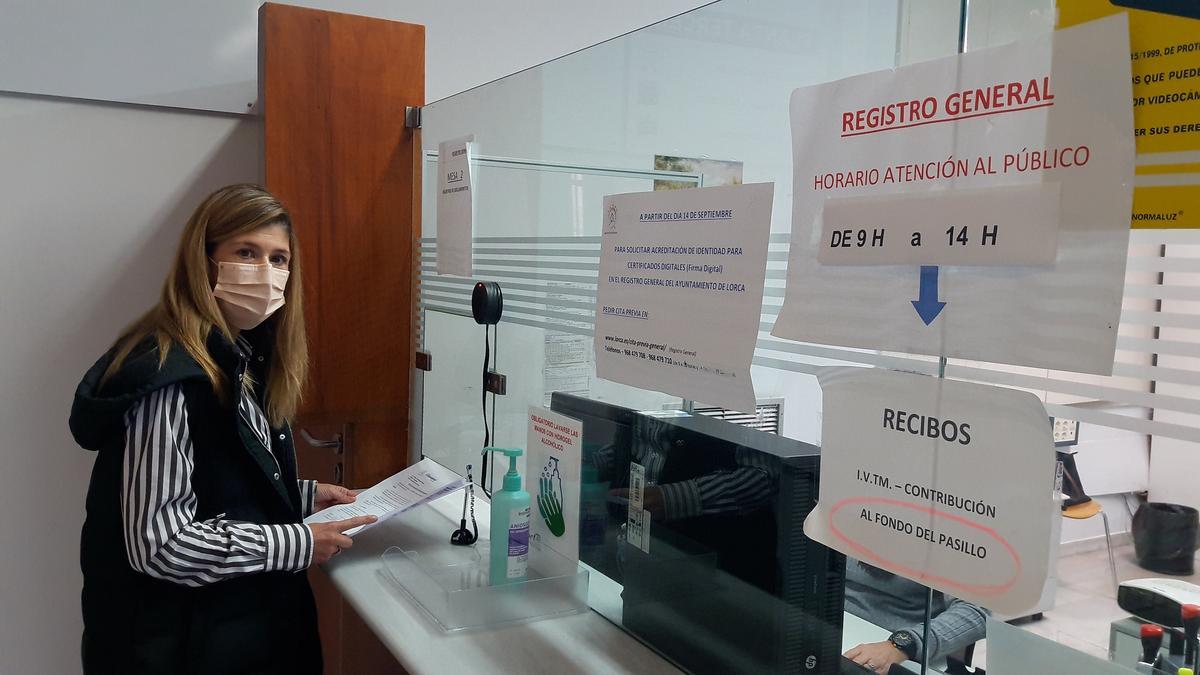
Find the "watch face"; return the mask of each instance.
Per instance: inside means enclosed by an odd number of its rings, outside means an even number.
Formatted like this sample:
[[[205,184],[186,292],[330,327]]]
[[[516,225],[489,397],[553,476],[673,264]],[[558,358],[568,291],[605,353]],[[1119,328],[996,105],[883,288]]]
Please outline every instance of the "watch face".
[[[915,639],[909,632],[899,631],[892,634],[889,638],[889,642],[906,655],[910,659],[916,658]]]

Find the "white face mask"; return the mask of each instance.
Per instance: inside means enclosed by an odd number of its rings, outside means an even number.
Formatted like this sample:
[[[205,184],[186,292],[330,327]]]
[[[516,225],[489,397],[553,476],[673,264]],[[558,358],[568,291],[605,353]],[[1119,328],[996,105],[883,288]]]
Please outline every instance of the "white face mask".
[[[217,283],[213,291],[228,323],[239,330],[249,330],[259,325],[285,303],[284,292],[290,271],[267,264],[248,264],[224,262],[217,262],[218,270]]]

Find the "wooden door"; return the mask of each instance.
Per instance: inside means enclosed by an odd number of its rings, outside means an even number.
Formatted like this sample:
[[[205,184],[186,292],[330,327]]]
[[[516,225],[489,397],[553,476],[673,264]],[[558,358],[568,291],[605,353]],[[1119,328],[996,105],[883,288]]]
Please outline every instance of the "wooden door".
[[[417,245],[420,234],[421,147],[418,132],[405,126],[405,109],[424,103],[424,30],[422,26],[269,3],[260,8],[260,103],[264,118],[266,186],[290,209],[299,241],[311,369],[300,412],[294,424],[301,475],[357,488],[369,486],[405,467],[409,456],[410,396],[415,353]],[[321,614],[327,674],[401,672],[378,643],[318,570],[311,574]],[[380,663],[363,663],[364,656],[378,653]],[[324,446],[339,436],[340,448]]]

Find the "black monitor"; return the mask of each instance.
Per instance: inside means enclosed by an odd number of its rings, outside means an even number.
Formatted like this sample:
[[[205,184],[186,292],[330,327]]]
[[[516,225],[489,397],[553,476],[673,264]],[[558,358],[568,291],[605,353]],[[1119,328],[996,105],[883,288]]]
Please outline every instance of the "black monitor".
[[[818,497],[819,448],[781,436],[706,417],[675,412],[643,413],[567,394],[554,393],[551,408],[583,422],[584,501],[600,492],[593,479],[610,495],[604,538],[581,535],[581,559],[621,586],[619,619],[608,612],[609,618],[684,669],[696,673],[839,673],[846,666],[841,654],[845,557],[805,537],[801,525]],[[629,540],[625,494],[632,464],[643,466],[647,482],[643,497],[651,516],[647,546]]]

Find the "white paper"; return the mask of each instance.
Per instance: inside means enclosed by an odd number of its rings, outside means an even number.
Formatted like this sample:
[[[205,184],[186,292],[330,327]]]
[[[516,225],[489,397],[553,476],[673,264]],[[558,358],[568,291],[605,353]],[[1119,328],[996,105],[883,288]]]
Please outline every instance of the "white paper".
[[[438,166],[437,223],[437,273],[467,276],[473,276],[472,246],[473,218],[473,186],[470,159],[472,152],[473,134],[439,143]]]
[[[1059,187],[1055,182],[1009,187],[953,190],[867,197],[830,198],[825,200],[822,215],[823,229],[818,260],[823,265],[1052,265],[1056,260],[1059,216]]]
[[[1107,375],[1111,373],[1124,284],[1132,195],[1134,146],[1127,19],[1122,14],[1010,45],[962,54],[796,90],[790,105],[794,170],[792,232],[785,303],[772,331],[775,336],[814,343],[972,359]],[[981,267],[978,259],[922,273],[920,258],[904,265],[834,266],[819,261],[826,200],[918,194],[933,199],[957,190],[1006,188],[1057,184],[1059,192],[1057,251],[1051,265]],[[1040,216],[1012,214],[1025,205],[1001,200],[980,205],[1000,221]],[[994,99],[997,84],[1006,106],[982,111],[979,91]],[[1010,83],[1021,92],[1019,101],[1008,101]],[[900,231],[897,243],[908,244],[908,233]],[[972,107],[963,112],[964,91]],[[964,224],[984,224],[986,216]]]
[[[649,554],[649,530],[651,518],[648,510],[644,508],[645,467],[633,461],[630,465],[626,529],[626,539],[627,543]]]
[[[597,377],[741,411],[754,411],[755,401],[750,368],[759,325],[774,184],[765,183],[672,191],[613,195],[605,197],[594,345]]]
[[[424,459],[419,462],[359,493],[354,503],[331,506],[304,519],[305,524],[333,522],[359,516],[375,515],[379,520],[372,524],[349,529],[345,534],[352,536],[385,521],[414,507],[436,499],[466,486],[466,479],[429,459]]]
[[[591,349],[591,339],[586,336],[556,332],[547,330],[544,337],[544,345],[545,363],[547,367],[590,363]]]
[[[818,373],[824,398],[819,503],[803,524],[807,536],[845,554],[952,595],[1008,615],[1020,615],[1038,604],[1048,572],[1052,525],[1059,516],[1054,489],[1056,462],[1049,419],[1039,398],[1027,392],[879,369],[831,368]]]
[[[540,407],[530,406],[528,417],[527,444],[528,490],[533,498],[535,509],[531,516],[531,534],[535,544],[551,549],[562,558],[563,569],[554,573],[568,574],[574,570],[579,557],[579,538],[582,422]]]

